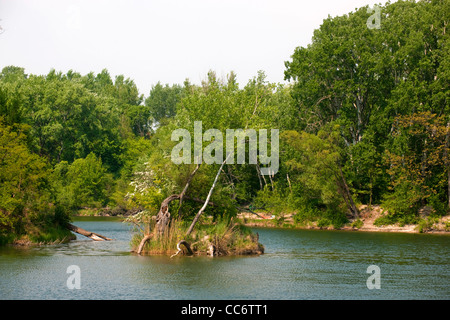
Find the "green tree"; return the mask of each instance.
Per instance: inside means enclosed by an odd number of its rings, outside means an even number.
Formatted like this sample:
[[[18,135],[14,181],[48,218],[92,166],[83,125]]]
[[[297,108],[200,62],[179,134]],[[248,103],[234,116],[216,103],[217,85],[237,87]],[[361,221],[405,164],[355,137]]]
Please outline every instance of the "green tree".
[[[35,216],[40,212],[50,211],[49,203],[51,200],[51,195],[49,191],[48,176],[50,172],[48,163],[42,158],[28,150],[26,142],[26,135],[30,128],[25,125],[19,125],[11,126],[5,125],[2,118],[0,118],[0,235],[16,234],[20,235],[26,232],[26,227]]]
[[[109,200],[109,196],[112,191],[112,179],[111,175],[107,173],[100,158],[93,153],[91,153],[85,158],[76,159],[70,166],[65,160],[56,165],[53,175],[53,185],[56,190],[58,203],[76,209],[84,207],[99,208],[106,205]]]
[[[170,118],[175,116],[176,112],[176,106],[183,96],[183,88],[179,85],[175,84],[171,86],[167,84],[163,86],[159,81],[157,84],[153,86],[148,97],[145,100],[145,105],[148,109],[151,116],[156,123],[160,123],[164,119]]]
[[[328,17],[315,32],[310,46],[296,48],[291,61],[286,62],[285,79],[292,81],[292,97],[300,115],[300,129],[315,133],[332,121],[340,125],[340,136],[345,145],[342,170],[351,189],[356,189],[359,200],[368,203],[381,200],[393,190],[387,190],[390,177],[387,163],[381,158],[387,148],[391,148],[392,133],[396,131],[398,116],[410,116],[418,112],[428,111],[439,116],[448,114],[449,76],[448,62],[449,45],[447,27],[448,23],[449,1],[399,1],[381,6],[381,29],[367,29],[366,22],[370,14],[365,6],[340,17]]]
[[[342,147],[339,146],[339,126],[335,126],[319,131],[317,135],[305,132],[287,131],[282,135],[284,142],[286,156],[285,163],[289,170],[289,175],[293,183],[297,198],[297,206],[304,210],[309,208],[313,208],[335,214],[340,219],[340,214],[347,211],[355,218],[359,213],[354,202],[352,193],[344,176],[342,170]]]
[[[392,178],[390,186],[393,190],[392,194],[386,196],[385,206],[394,214],[416,213],[419,206],[430,205],[440,214],[444,214],[449,209],[450,182],[449,167],[450,160],[449,156],[450,152],[449,143],[450,128],[446,117],[427,112],[421,112],[410,115],[398,117],[396,123],[392,141],[386,153],[385,161],[389,164],[388,172]]]
[[[96,95],[75,78],[75,80],[69,80],[63,75],[51,71],[46,77],[31,75],[21,87],[20,96],[13,91],[9,95],[9,101],[15,101],[14,96],[22,98],[13,105],[20,106],[20,121],[31,125],[30,140],[30,147],[33,152],[46,157],[54,164],[64,160],[70,162],[77,158],[86,156],[93,151],[100,155],[111,171],[116,172],[120,169],[119,154],[123,151],[120,139],[120,114],[116,104],[112,103],[110,98]]]

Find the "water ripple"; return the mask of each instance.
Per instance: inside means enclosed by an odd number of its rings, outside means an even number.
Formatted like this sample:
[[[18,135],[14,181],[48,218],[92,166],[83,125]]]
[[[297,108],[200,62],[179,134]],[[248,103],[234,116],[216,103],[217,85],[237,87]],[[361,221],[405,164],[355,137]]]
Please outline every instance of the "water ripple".
[[[259,236],[266,249],[266,254],[254,257],[228,257],[224,258],[194,257],[138,256],[130,253],[131,232],[127,226],[119,222],[102,222],[83,221],[76,224],[83,228],[109,236],[116,240],[97,242],[81,237],[71,243],[36,247],[30,249],[0,248],[0,285],[1,299],[272,299],[448,299],[450,295],[450,245],[450,237],[388,234],[373,234],[298,230],[258,229]],[[367,266],[377,264],[381,270],[381,290],[367,290]],[[81,273],[81,290],[68,290],[66,283],[68,276],[67,267],[71,265],[79,265]]]

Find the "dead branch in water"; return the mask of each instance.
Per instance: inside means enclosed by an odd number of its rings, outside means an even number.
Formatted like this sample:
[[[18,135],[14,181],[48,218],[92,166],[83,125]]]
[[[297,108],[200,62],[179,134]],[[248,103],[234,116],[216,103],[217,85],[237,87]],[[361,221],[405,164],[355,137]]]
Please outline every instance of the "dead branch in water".
[[[181,249],[180,245],[184,245],[185,246],[187,250],[189,255],[193,255],[193,252],[188,242],[184,240],[180,240],[177,244],[177,249],[178,251],[169,258],[171,258],[177,255],[181,252],[182,252],[182,247]]]
[[[113,240],[111,239],[99,234],[85,230],[69,223],[67,226],[69,230],[77,233],[90,238],[94,240],[95,241],[105,241]]]

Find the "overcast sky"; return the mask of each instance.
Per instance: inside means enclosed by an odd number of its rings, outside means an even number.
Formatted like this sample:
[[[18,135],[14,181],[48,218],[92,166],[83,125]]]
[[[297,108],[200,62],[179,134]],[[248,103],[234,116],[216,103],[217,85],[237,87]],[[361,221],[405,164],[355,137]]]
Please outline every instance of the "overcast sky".
[[[71,69],[83,75],[91,71],[97,73],[106,67],[113,78],[121,74],[134,80],[142,94],[147,96],[152,86],[159,81],[164,84],[182,83],[188,77],[192,83],[198,84],[205,78],[208,70],[213,70],[222,78],[232,71],[236,72],[239,85],[244,85],[262,69],[270,82],[283,82],[284,61],[289,60],[296,46],[306,46],[310,43],[313,32],[328,15],[335,16],[344,14],[367,5],[372,6],[386,1],[362,0],[219,0],[93,0],[81,1],[41,0],[0,0],[0,22],[3,32],[0,36],[0,68],[10,65],[23,67],[28,74],[46,74],[53,68],[64,73]]]

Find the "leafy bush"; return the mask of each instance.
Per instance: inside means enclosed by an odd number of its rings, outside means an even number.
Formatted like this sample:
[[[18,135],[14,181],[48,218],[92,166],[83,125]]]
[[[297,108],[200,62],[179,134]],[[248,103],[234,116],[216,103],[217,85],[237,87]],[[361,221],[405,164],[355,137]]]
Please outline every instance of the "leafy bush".
[[[320,218],[317,222],[317,227],[321,228],[325,228],[331,226],[332,224],[331,220],[327,218],[321,217],[323,218]]]
[[[395,224],[397,221],[397,220],[394,215],[388,214],[389,215],[384,215],[376,219],[375,220],[373,224],[376,226],[380,227],[382,226]]]
[[[294,211],[291,202],[291,196],[282,192],[280,188],[275,185],[273,191],[270,186],[266,185],[262,190],[258,191],[256,196],[254,199],[254,206],[259,208],[263,208],[269,213],[277,216],[283,213],[286,213]]]
[[[351,225],[352,228],[360,229],[364,224],[362,220],[360,219],[356,219],[358,220],[353,221]]]
[[[399,184],[394,188],[393,192],[388,194],[384,197],[384,201],[382,202],[382,206],[387,209],[387,211],[394,215],[403,215],[414,214],[416,213],[420,203],[419,202],[421,198],[420,191],[413,185],[408,182],[403,183]]]
[[[317,219],[320,215],[320,211],[317,207],[306,205],[301,205],[294,217],[294,222],[301,225],[304,225],[310,222],[316,221]]]

